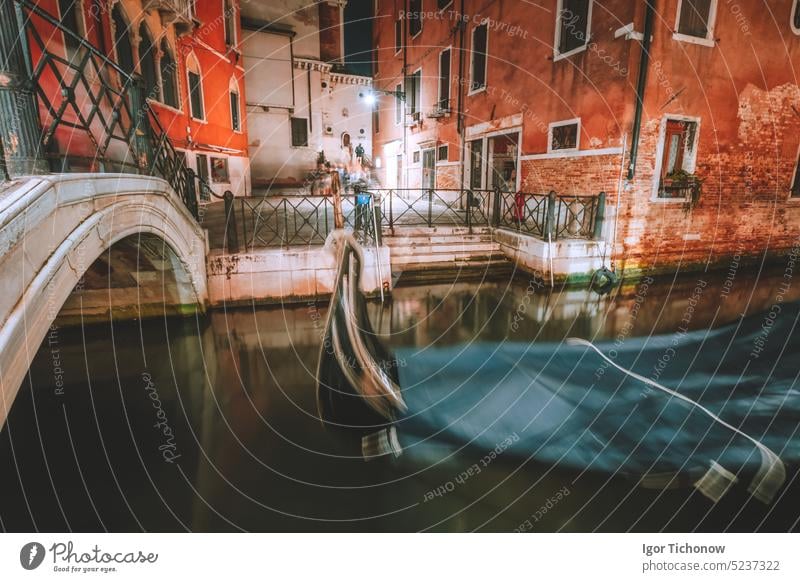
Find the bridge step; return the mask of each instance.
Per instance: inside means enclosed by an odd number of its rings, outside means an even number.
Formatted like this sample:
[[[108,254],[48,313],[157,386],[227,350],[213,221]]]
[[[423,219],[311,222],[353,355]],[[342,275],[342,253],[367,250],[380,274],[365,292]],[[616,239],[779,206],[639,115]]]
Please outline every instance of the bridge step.
[[[455,277],[460,279],[464,277],[477,278],[508,276],[511,272],[513,265],[501,250],[499,243],[495,242],[489,229],[474,229],[471,234],[467,228],[451,227],[433,229],[421,228],[417,229],[405,228],[393,236],[385,234],[384,243],[391,248],[391,262],[393,274],[400,277],[400,283],[450,281]]]

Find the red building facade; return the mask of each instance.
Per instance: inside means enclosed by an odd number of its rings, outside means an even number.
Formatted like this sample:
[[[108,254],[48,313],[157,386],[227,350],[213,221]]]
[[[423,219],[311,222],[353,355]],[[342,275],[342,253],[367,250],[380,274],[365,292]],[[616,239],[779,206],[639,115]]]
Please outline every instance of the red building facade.
[[[797,168],[800,151],[800,8],[798,0],[777,0],[766,14],[763,2],[748,0],[654,0],[649,4],[624,1],[550,0],[535,5],[517,0],[377,0],[374,31],[375,87],[387,91],[405,90],[406,103],[387,95],[380,99],[372,154],[383,163],[381,178],[386,186],[500,188],[511,191],[595,194],[603,190],[608,196],[604,239],[614,245],[616,266],[628,269],[658,269],[677,264],[701,265],[743,255],[782,254],[797,246],[800,233],[800,179]]]
[[[143,130],[126,135],[144,98],[171,145],[185,158],[187,166],[195,170],[219,195],[228,189],[241,196],[249,191],[245,102],[238,0],[204,2],[184,0],[40,0],[21,7],[29,19],[25,24],[36,88],[40,93],[38,104],[44,148],[50,158],[58,160],[59,169],[70,171],[129,170],[147,165],[147,161],[131,160],[126,141],[141,139]],[[135,79],[137,90],[133,90],[126,78]],[[91,50],[80,39],[91,44]]]

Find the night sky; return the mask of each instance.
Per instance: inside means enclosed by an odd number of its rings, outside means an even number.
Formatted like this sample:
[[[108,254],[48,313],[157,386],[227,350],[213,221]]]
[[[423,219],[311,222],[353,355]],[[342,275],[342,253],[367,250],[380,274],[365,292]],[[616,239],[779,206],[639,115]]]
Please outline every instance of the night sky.
[[[355,73],[372,76],[372,24],[371,20],[373,2],[369,0],[350,0],[345,8],[345,61],[348,69]]]

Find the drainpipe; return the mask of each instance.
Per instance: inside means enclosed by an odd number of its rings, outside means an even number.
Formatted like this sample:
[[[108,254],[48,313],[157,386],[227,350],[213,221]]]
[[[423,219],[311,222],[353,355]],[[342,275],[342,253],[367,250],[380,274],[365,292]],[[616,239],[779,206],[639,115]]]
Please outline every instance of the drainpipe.
[[[464,68],[464,51],[466,24],[461,17],[458,22],[459,30],[459,68],[457,88],[458,93],[457,118],[457,132],[460,138],[460,169],[461,173],[460,180],[463,189],[466,173],[466,152],[465,127],[463,110]],[[463,16],[465,8],[465,0],[461,0],[460,14]]]
[[[632,134],[632,140],[629,165],[627,175],[627,180],[632,180],[635,174],[636,164],[637,160],[643,110],[643,102],[649,64],[649,57],[655,8],[654,5],[657,0],[647,0],[646,5],[645,18],[641,54],[638,73],[638,78],[636,92],[636,104]]]
[[[408,187],[408,179],[407,181],[409,160],[408,151],[408,140],[407,136],[408,132],[407,121],[409,92],[408,91],[408,81],[407,70],[408,64],[407,60],[408,38],[408,32],[407,19],[405,15],[401,22],[403,43],[403,67],[402,71],[403,75],[402,88],[405,98],[402,102],[402,116],[401,118],[403,130],[403,165],[401,178],[405,185],[397,184],[398,189],[404,187]],[[407,8],[405,2],[403,8]]]
[[[24,30],[24,17],[18,4],[13,0],[0,0],[0,141],[3,145],[0,151],[4,156],[4,161],[0,165],[0,172],[4,177],[9,176],[49,173],[48,163],[41,157],[41,137],[42,133],[39,123],[38,108],[31,81],[27,57],[28,42]]]

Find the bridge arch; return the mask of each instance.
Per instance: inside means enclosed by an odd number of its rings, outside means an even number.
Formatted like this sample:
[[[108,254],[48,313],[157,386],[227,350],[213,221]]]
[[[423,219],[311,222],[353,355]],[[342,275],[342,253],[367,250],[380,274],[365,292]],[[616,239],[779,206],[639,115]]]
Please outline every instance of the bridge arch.
[[[137,236],[160,241],[170,250],[171,268],[176,272],[176,294],[171,298],[183,304],[204,307],[207,301],[206,257],[206,241],[204,232],[166,182],[158,178],[129,175],[73,174],[31,178],[13,183],[0,191],[0,427],[2,427],[32,360],[59,311],[95,260],[118,243]]]

